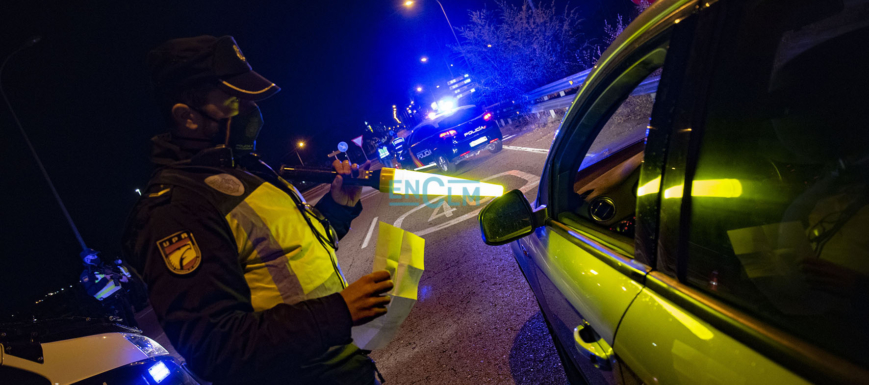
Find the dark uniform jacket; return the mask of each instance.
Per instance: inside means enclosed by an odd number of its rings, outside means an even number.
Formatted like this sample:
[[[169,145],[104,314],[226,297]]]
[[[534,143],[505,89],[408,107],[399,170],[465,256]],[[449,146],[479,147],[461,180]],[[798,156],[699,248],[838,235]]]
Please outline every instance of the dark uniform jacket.
[[[269,182],[236,166],[230,166],[231,154],[227,148],[206,150],[192,156],[169,142],[168,134],[153,138],[152,161],[159,166],[128,221],[124,239],[124,247],[132,265],[143,277],[148,286],[151,304],[170,341],[197,374],[214,383],[294,384],[299,383],[338,384],[366,384],[374,382],[373,362],[350,342],[352,321],[348,308],[338,292],[346,286],[331,247],[317,240],[314,230],[325,234],[328,229],[314,218],[307,224],[297,204],[300,196],[285,180],[275,177]],[[340,238],[348,232],[351,220],[361,212],[361,202],[354,208],[337,205],[327,193],[315,206],[331,223]]]

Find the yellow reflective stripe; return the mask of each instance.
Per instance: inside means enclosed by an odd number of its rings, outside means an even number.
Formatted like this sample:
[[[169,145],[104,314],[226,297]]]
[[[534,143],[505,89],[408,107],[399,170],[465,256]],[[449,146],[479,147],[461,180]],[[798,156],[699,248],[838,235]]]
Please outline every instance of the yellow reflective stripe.
[[[642,196],[650,194],[658,193],[660,190],[661,177],[660,176],[652,180],[639,187],[637,192],[637,196]]]
[[[99,300],[102,300],[114,293],[118,290],[120,289],[120,287],[115,285],[113,281],[110,281],[104,288],[93,296]]]
[[[742,183],[737,179],[715,179],[713,180],[694,180],[692,183],[692,197],[707,197],[730,198],[736,198],[741,196],[743,192]],[[681,198],[683,194],[684,188],[682,184],[680,184],[669,188],[664,191],[664,199],[675,198]]]
[[[336,260],[333,249],[322,247],[313,232],[306,223],[302,213],[298,209],[293,201],[287,194],[271,184],[264,184],[251,195],[250,203],[251,207],[274,233],[277,241],[284,250],[292,250],[302,246],[299,251],[288,255],[290,265],[293,271],[304,271],[298,277],[303,289],[308,293],[323,284],[330,277],[337,274],[332,264]],[[275,229],[282,223],[287,223],[288,219],[297,226],[287,229]],[[325,233],[320,222],[312,220],[313,226],[319,231]]]
[[[148,194],[148,197],[158,197],[170,191],[171,189],[172,188],[169,188],[165,189],[155,193],[152,193]]]
[[[294,277],[286,263],[286,258],[272,258],[282,261],[276,264],[273,260],[269,265],[264,263],[258,249],[269,255],[283,252],[279,248],[275,250],[269,231],[255,213],[246,203],[242,203],[227,214],[226,218],[237,244],[239,254],[243,259],[244,273],[245,279],[251,291],[251,297],[252,305],[255,311],[263,311],[281,303],[293,304],[305,300],[305,294],[298,282],[293,282]],[[258,243],[255,247],[250,239],[255,239]]]
[[[261,90],[257,91],[250,91],[239,88],[225,81],[221,80],[222,83],[228,87],[229,87],[237,91],[245,93],[254,95],[256,94],[260,94],[276,86],[275,84],[272,84],[265,88]]]
[[[341,291],[343,278],[338,274],[333,266],[333,261],[337,261],[333,250],[323,248],[319,243],[292,199],[285,192],[270,184],[264,183],[250,194],[241,205],[237,206],[227,217],[236,238],[243,264],[249,267],[258,267],[269,271],[271,280],[284,292],[291,291],[296,281],[304,294],[305,299],[315,298],[325,293],[330,294]],[[268,283],[262,273],[253,269],[245,272],[251,279],[250,283],[252,290],[261,290],[264,296],[273,292],[266,287]],[[250,234],[257,229],[268,229],[267,234]],[[314,220],[313,224],[319,231],[324,231],[319,223]]]

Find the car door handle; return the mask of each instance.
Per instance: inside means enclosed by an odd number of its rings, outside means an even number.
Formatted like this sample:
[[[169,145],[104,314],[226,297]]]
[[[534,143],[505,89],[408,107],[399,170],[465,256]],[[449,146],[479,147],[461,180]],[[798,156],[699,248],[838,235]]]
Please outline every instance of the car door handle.
[[[597,368],[601,370],[613,370],[610,361],[613,355],[613,351],[609,344],[598,335],[585,320],[582,325],[578,326],[574,330],[574,337],[576,348],[584,357],[588,358],[591,363]]]

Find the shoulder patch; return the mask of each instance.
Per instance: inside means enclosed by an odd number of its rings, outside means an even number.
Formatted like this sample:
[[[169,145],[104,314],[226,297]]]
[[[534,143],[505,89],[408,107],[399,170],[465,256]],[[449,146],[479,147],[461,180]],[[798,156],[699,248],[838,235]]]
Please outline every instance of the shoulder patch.
[[[157,246],[160,251],[167,266],[171,272],[182,275],[190,273],[196,270],[201,262],[201,253],[195,240],[192,233],[185,231],[181,231],[162,239],[157,242]]]
[[[206,178],[205,183],[216,190],[228,195],[235,196],[240,196],[244,194],[244,185],[236,177],[226,173],[213,175]]]

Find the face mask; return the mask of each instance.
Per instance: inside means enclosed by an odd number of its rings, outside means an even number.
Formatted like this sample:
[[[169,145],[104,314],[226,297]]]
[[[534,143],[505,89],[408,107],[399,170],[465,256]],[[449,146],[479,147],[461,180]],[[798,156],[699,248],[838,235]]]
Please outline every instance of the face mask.
[[[204,139],[184,137],[177,136],[180,138],[191,141],[195,141],[210,142],[216,146],[225,144],[227,140],[227,132],[230,122],[230,118],[220,119],[216,119],[201,109],[191,107],[191,109],[199,113],[205,120],[213,122],[217,125],[217,132],[212,135],[210,139]]]
[[[249,110],[233,117],[232,118],[229,125],[229,132],[227,146],[232,149],[235,154],[241,155],[255,151],[256,147],[256,140],[261,129],[264,123],[261,112],[258,106],[254,104]]]

